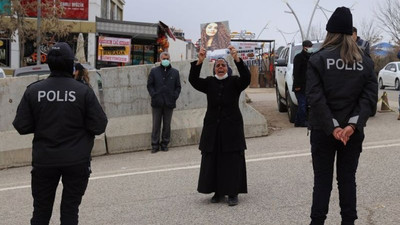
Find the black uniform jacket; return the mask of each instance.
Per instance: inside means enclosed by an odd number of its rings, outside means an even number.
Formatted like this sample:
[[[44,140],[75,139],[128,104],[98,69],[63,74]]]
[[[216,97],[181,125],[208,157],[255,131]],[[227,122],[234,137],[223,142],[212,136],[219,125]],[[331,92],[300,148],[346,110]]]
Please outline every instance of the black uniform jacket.
[[[32,159],[33,166],[67,166],[91,161],[90,156],[94,142],[94,135],[98,135],[104,132],[108,121],[105,114],[98,101],[92,89],[86,85],[72,78],[71,75],[64,72],[54,71],[46,80],[36,82],[28,86],[22,98],[17,110],[16,116],[13,122],[15,129],[21,134],[25,134],[34,133]]]
[[[160,66],[153,68],[150,73],[148,78],[147,87],[149,93],[151,97],[151,106],[159,108],[159,107],[176,108],[176,101],[178,98],[181,91],[181,86],[180,82],[179,71],[175,69],[170,66],[166,67],[160,65]]]
[[[247,148],[245,140],[243,119],[239,107],[239,98],[242,91],[247,88],[250,83],[250,72],[241,59],[239,63],[235,63],[238,69],[240,76],[230,76],[225,79],[221,80],[211,76],[204,79],[199,77],[202,65],[196,65],[197,61],[191,63],[191,68],[189,76],[189,81],[195,89],[206,94],[207,96],[207,109],[204,121],[200,142],[199,149],[204,152],[212,152],[216,146],[216,141],[222,152],[242,151]]]
[[[303,50],[295,56],[293,63],[294,68],[293,71],[293,91],[295,91],[295,88],[300,88],[300,92],[305,94],[306,80],[307,65],[311,54]]]
[[[362,62],[358,62],[353,65],[346,65],[340,57],[340,48],[334,49],[322,49],[310,57],[307,72],[307,80],[306,93],[307,99],[310,109],[309,123],[312,129],[319,129],[324,130],[327,135],[331,134],[335,127],[339,126],[343,128],[349,124],[355,124],[358,130],[362,131],[371,113],[371,111],[377,103],[377,95],[378,91],[377,84],[377,79],[374,73],[374,65],[372,60],[363,54]]]

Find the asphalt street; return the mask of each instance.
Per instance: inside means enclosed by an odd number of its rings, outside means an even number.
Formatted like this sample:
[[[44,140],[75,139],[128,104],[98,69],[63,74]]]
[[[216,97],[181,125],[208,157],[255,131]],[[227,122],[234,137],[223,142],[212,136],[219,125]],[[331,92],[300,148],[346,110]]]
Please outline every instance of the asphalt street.
[[[275,98],[275,91],[271,89],[250,89],[246,91],[255,105],[267,105],[275,111],[268,114],[275,121],[279,120],[285,126],[275,126],[267,137],[247,138],[248,151],[246,151],[248,186],[248,194],[239,195],[239,205],[230,208],[226,202],[214,204],[209,202],[212,195],[201,194],[196,191],[199,171],[200,153],[197,145],[172,148],[167,152],[152,154],[148,151],[95,157],[92,162],[92,173],[88,188],[80,208],[80,225],[95,225],[206,224],[249,224],[286,225],[309,224],[313,179],[310,151],[309,137],[305,128],[294,128],[287,120],[286,114],[277,112]],[[378,113],[369,120],[357,174],[358,204],[359,219],[355,223],[361,225],[400,225],[400,178],[399,173],[400,151],[400,121],[396,120],[398,112]],[[32,199],[30,191],[30,166],[0,170],[0,224],[9,225],[28,224],[32,213]],[[340,224],[340,219],[336,181],[334,183],[329,212],[326,224]],[[59,209],[61,190],[59,186],[51,224],[59,224]],[[397,98],[398,91],[387,90],[392,108],[398,108]]]

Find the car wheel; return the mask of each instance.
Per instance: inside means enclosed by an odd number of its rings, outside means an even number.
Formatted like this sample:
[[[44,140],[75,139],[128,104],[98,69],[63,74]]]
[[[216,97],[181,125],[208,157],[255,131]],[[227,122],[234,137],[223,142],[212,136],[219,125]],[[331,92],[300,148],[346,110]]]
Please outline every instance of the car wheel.
[[[287,110],[287,109],[286,105],[282,102],[283,100],[283,99],[279,92],[278,86],[279,85],[275,84],[276,93],[276,97],[278,109],[279,112],[286,112]]]
[[[379,89],[384,89],[385,87],[383,84],[382,78],[380,78],[379,81]]]
[[[286,95],[287,109],[288,117],[290,122],[293,123],[295,122],[295,118],[297,111],[297,106],[295,106],[290,96],[290,94],[288,90],[286,90]]]
[[[395,82],[395,88],[396,90],[400,90],[400,88],[399,79],[396,79]]]

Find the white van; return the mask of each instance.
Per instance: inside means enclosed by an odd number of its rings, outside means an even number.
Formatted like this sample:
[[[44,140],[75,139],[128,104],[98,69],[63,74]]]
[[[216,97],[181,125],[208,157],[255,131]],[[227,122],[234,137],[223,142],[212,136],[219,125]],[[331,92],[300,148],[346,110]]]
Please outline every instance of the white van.
[[[292,90],[293,84],[293,61],[295,56],[303,50],[302,43],[292,43],[280,51],[278,59],[275,62],[275,83],[277,103],[279,112],[288,112],[289,122],[294,123],[297,110],[297,100],[295,94]],[[314,52],[319,50],[322,45],[323,41],[312,41],[313,47]]]

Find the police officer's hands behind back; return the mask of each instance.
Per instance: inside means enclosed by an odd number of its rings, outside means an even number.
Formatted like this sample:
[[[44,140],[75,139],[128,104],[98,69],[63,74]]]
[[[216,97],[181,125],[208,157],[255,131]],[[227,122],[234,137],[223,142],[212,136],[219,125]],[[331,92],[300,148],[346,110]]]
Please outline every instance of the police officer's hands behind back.
[[[350,138],[350,137],[354,132],[354,130],[350,125],[343,128],[338,127],[334,129],[333,133],[332,133],[335,138],[336,139],[340,141],[346,146],[347,143]]]

